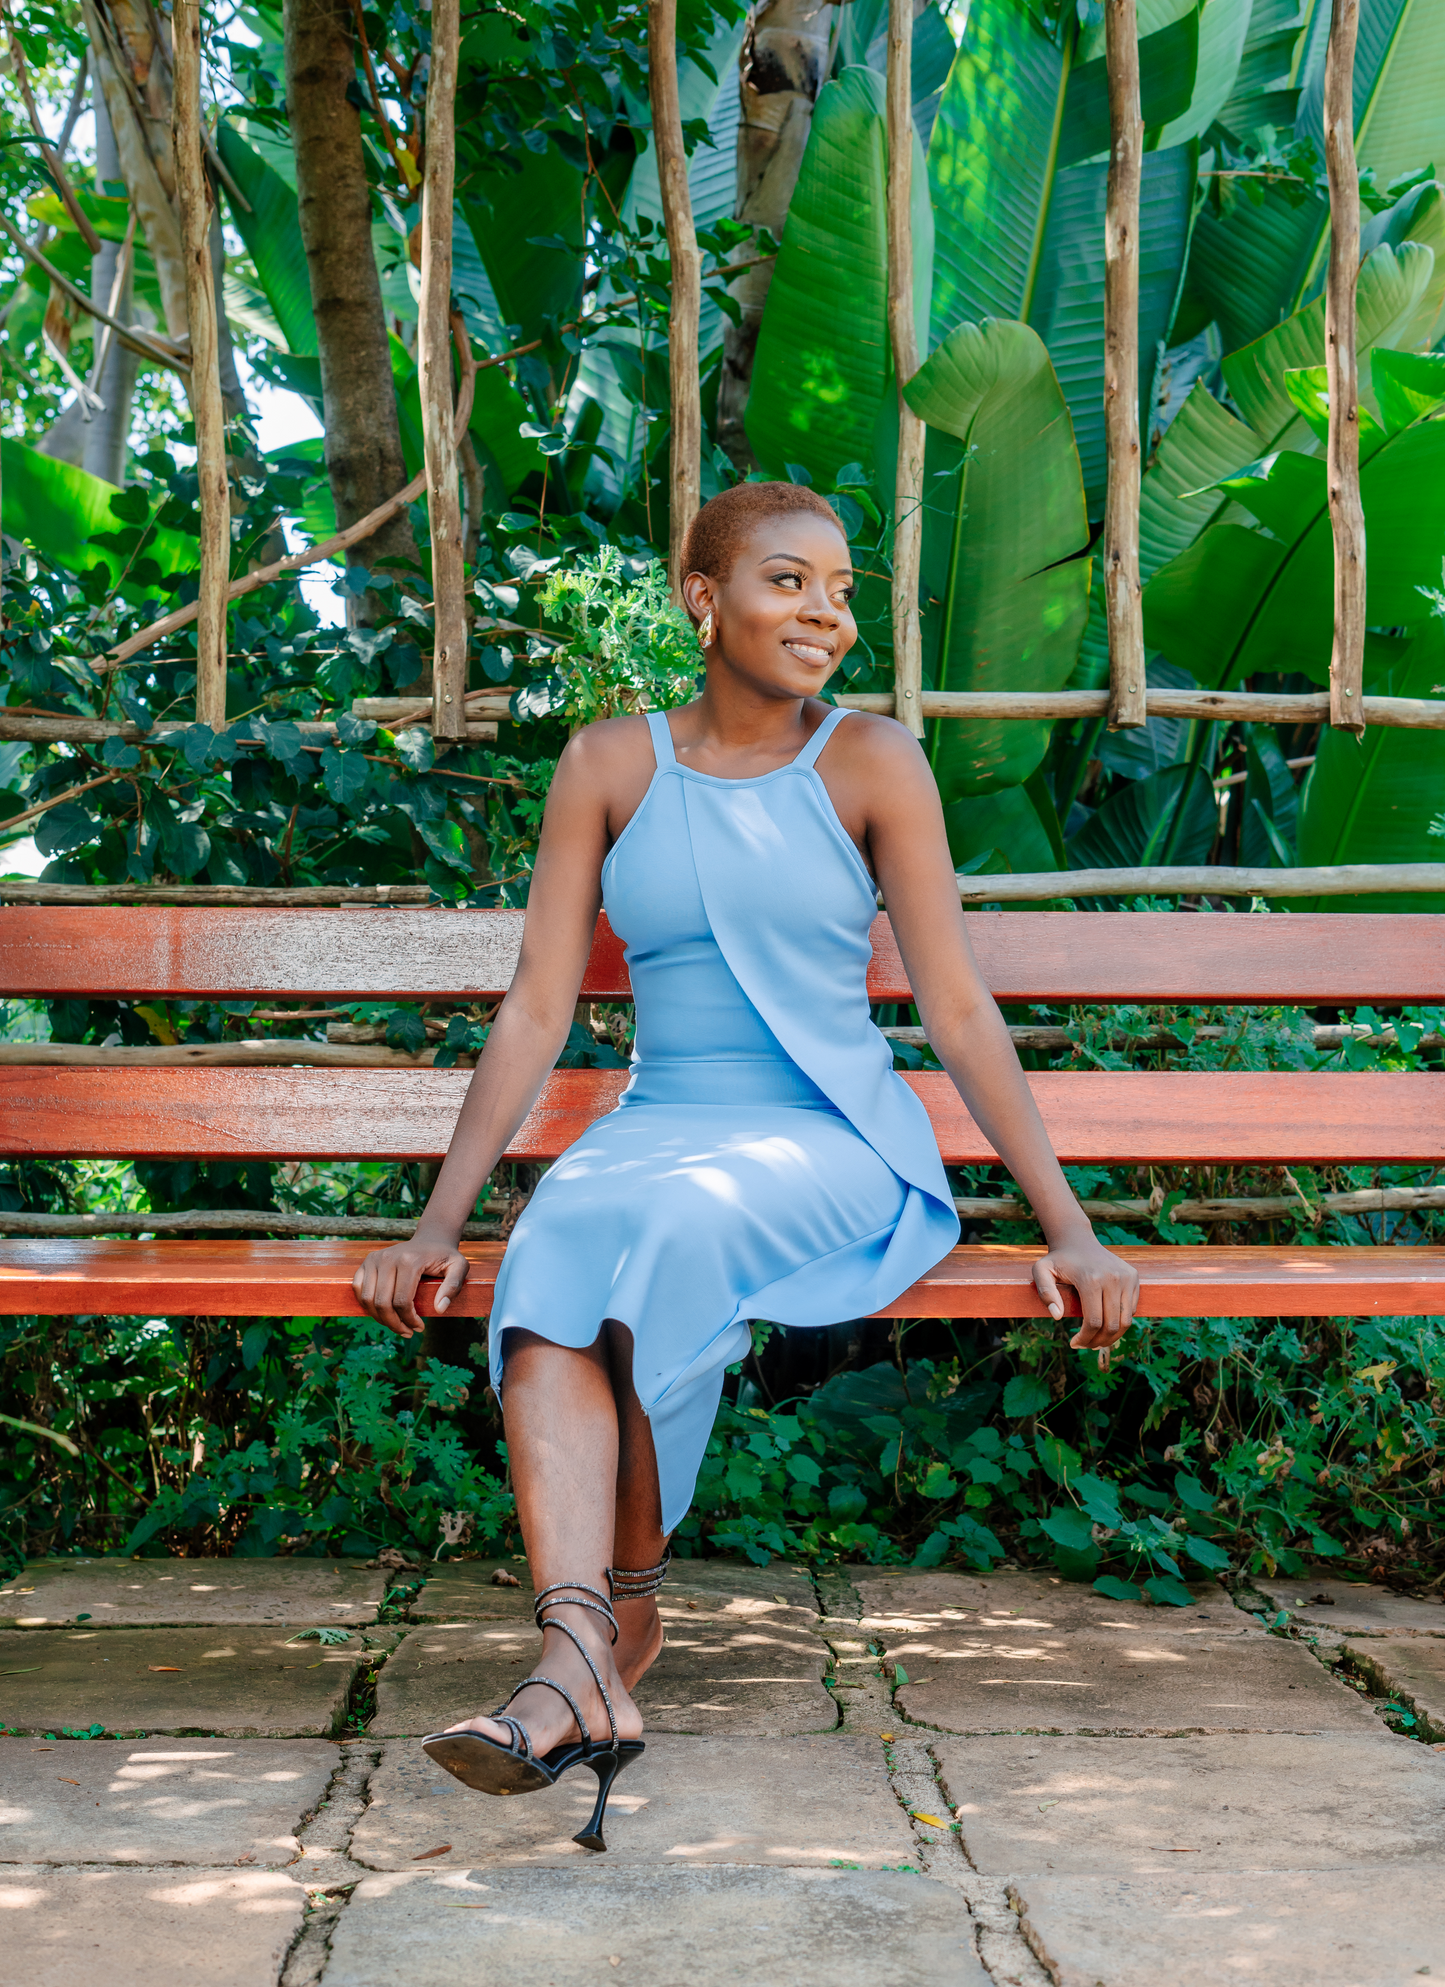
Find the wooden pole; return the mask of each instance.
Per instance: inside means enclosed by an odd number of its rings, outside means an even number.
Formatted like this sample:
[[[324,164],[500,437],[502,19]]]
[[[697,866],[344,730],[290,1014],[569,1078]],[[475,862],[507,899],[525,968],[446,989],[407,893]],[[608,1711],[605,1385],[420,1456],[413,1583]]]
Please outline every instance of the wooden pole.
[[[888,290],[887,312],[899,416],[899,437],[895,492],[891,597],[894,652],[894,716],[920,739],[923,735],[921,628],[918,603],[921,551],[925,424],[907,403],[903,390],[919,366],[915,313],[911,221],[911,177],[913,148],[911,51],[914,11],[912,0],[890,0],[886,92],[888,153],[887,196]]]
[[[1102,550],[1110,666],[1109,728],[1136,728],[1145,722],[1145,681],[1139,549],[1141,462],[1138,356],[1139,238],[1143,138],[1136,0],[1104,0],[1111,139],[1105,224],[1105,397],[1107,488]]]
[[[455,98],[458,75],[460,16],[459,0],[433,0],[431,15],[431,57],[426,106],[425,174],[423,183],[420,318],[421,393],[433,577],[434,633],[432,728],[434,737],[460,739],[465,735],[464,701],[467,684],[467,636],[463,535],[452,384],[451,323],[452,226],[455,170]]]
[[[1353,131],[1353,76],[1359,0],[1334,0],[1325,63],[1323,115],[1331,224],[1325,292],[1325,340],[1329,408],[1327,446],[1328,499],[1334,546],[1334,630],[1329,674],[1331,726],[1363,732],[1363,664],[1366,618],[1366,536],[1360,489],[1356,296],[1360,251],[1360,205]]]
[[[172,132],[184,262],[191,363],[188,389],[195,432],[201,518],[197,638],[196,720],[219,732],[226,727],[227,611],[231,543],[229,486],[226,467],[225,416],[219,377],[219,335],[210,240],[214,201],[204,167],[200,97],[201,61],[201,16],[199,0],[175,0],[172,22],[173,54]]]
[[[700,260],[694,226],[681,119],[676,56],[677,0],[648,0],[649,88],[663,212],[670,259],[669,369],[671,394],[669,576],[675,599],[680,600],[682,546],[685,535],[700,506],[701,425],[699,359],[701,287]]]

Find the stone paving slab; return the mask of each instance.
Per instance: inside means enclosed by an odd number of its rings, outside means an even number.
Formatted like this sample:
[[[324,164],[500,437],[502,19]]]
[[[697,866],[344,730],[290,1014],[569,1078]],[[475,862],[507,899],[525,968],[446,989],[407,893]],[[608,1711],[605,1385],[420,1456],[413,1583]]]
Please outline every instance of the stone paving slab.
[[[826,1867],[837,1860],[872,1868],[912,1863],[916,1852],[910,1825],[891,1789],[881,1747],[876,1741],[829,1735],[775,1740],[650,1737],[647,1752],[616,1782],[607,1814],[608,1868],[627,1864],[674,1865],[731,1864]],[[412,1741],[390,1742],[371,1783],[371,1800],[352,1837],[351,1856],[370,1870],[411,1870],[417,1857],[447,1842],[452,1846],[437,1868],[585,1863],[591,1854],[570,1840],[590,1815],[597,1785],[591,1773],[572,1773],[554,1789],[506,1801],[474,1793],[436,1768]]]
[[[1349,1870],[1361,1861],[1394,1867],[1393,1885],[1412,1880],[1416,1864],[1438,1864],[1445,1852],[1445,1756],[1381,1729],[1330,1736],[1260,1735],[1162,1740],[999,1737],[936,1741],[933,1749],[971,1861],[984,1876],[1015,1876],[1028,1871],[1104,1876],[1177,1875],[1179,1870]]]
[[[680,1624],[668,1623],[665,1648],[635,1693],[648,1732],[720,1733],[757,1736],[831,1730],[836,1722],[836,1709],[822,1683],[827,1649],[813,1631],[769,1621],[718,1624],[685,1616]],[[541,1639],[529,1623],[481,1623],[415,1628],[379,1676],[373,1735],[389,1737],[424,1734],[499,1705],[539,1658]]]
[[[1028,1876],[1016,1885],[1026,1935],[1061,1987],[1221,1987],[1260,1982],[1260,1987],[1415,1987],[1416,1975],[1445,1976],[1445,1861],[1431,1869],[1415,1868],[1407,1894],[1401,1889],[1399,1865],[1310,1873],[1223,1874],[1097,1878],[1061,1875]]]
[[[325,1987],[448,1987],[451,1982],[505,1981],[508,1987],[577,1987],[615,1980],[631,1986],[780,1987],[780,1983],[826,1981],[829,1987],[990,1987],[975,1954],[971,1922],[959,1894],[920,1876],[863,1871],[732,1868],[652,1869],[594,1863],[583,1868],[373,1875],[360,1884],[336,1925]]]
[[[1095,1593],[1091,1586],[1033,1572],[994,1573],[984,1577],[937,1571],[896,1575],[865,1574],[854,1581],[862,1602],[862,1620],[867,1626],[907,1625],[1005,1630],[1016,1633],[1097,1631],[1131,1635],[1161,1635],[1209,1640],[1224,1634],[1260,1633],[1258,1618],[1242,1609],[1216,1583],[1192,1586],[1196,1604],[1187,1610],[1122,1602]]]
[[[387,1574],[358,1560],[309,1559],[99,1559],[67,1558],[32,1562],[21,1575],[0,1588],[0,1628],[36,1629],[71,1625],[85,1615],[91,1628],[187,1625],[264,1624],[300,1626],[328,1624],[347,1626],[374,1623],[387,1586]]]
[[[812,1583],[806,1572],[781,1562],[763,1569],[743,1560],[718,1559],[674,1560],[659,1598],[662,1607],[686,1608],[691,1601],[693,1612],[750,1614],[782,1607],[801,1610],[812,1619],[818,1611]],[[509,1558],[444,1562],[429,1569],[426,1583],[408,1611],[414,1621],[531,1620],[534,1593],[526,1561]],[[501,1569],[517,1577],[519,1587],[493,1585],[493,1575]]]
[[[1353,1665],[1375,1688],[1406,1703],[1429,1728],[1425,1736],[1437,1742],[1445,1741],[1445,1641],[1415,1636],[1348,1641],[1344,1646]]]
[[[100,1723],[106,1732],[155,1734],[197,1732],[259,1738],[334,1736],[340,1729],[351,1685],[368,1655],[362,1637],[354,1632],[348,1644],[321,1648],[314,1640],[290,1644],[284,1631],[222,1627],[206,1629],[0,1632],[0,1724],[22,1733],[56,1733]]]
[[[534,1593],[530,1573],[525,1559],[502,1559],[482,1559],[440,1563],[427,1568],[426,1582],[407,1610],[411,1620],[421,1622],[453,1622],[469,1620],[532,1620]],[[520,1583],[516,1586],[493,1584],[493,1577],[499,1570],[511,1575]]]
[[[282,1872],[97,1869],[10,1868],[0,1871],[0,1923],[4,1926],[5,1977],[26,1987],[76,1987],[85,1982],[104,1983],[104,1987],[153,1987],[162,1980],[181,1987],[272,1987],[303,1918],[305,1892]]]
[[[0,1863],[238,1864],[281,1868],[301,1853],[295,1830],[322,1800],[338,1763],[337,1748],[323,1741],[61,1741],[51,1744],[32,1738],[0,1738]]]
[[[1394,1635],[1404,1633],[1421,1633],[1445,1636],[1445,1601],[1419,1599],[1397,1594],[1368,1582],[1352,1582],[1328,1575],[1310,1574],[1296,1580],[1253,1576],[1251,1583],[1275,1610],[1288,1609],[1299,1622],[1344,1634]]]
[[[924,1636],[888,1635],[889,1662],[904,1667],[909,1682],[898,1686],[894,1700],[909,1720],[952,1732],[1031,1731],[1110,1735],[1270,1731],[1355,1731],[1378,1728],[1378,1722],[1358,1695],[1340,1684],[1300,1645],[1277,1638],[1225,1636],[1214,1642],[1186,1642],[1179,1638],[1083,1631],[1068,1635],[949,1631]]]

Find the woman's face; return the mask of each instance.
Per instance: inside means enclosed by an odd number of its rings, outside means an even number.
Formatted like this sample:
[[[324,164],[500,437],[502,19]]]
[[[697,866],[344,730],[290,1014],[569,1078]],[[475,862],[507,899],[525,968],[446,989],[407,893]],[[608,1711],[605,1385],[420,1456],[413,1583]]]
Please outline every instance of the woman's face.
[[[848,546],[840,528],[806,511],[761,518],[739,550],[730,574],[721,582],[696,573],[687,576],[683,590],[687,605],[701,621],[712,609],[714,638],[705,655],[710,670],[723,669],[769,694],[793,697],[816,695],[858,638],[850,603],[855,590]]]

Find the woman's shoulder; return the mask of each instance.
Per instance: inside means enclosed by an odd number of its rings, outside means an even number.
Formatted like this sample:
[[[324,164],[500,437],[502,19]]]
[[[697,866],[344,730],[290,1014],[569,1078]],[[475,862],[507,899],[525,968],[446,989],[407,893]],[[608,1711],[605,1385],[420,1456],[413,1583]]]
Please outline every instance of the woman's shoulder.
[[[837,724],[825,748],[839,768],[865,775],[893,778],[927,773],[927,763],[919,742],[907,727],[890,716],[866,711],[850,711],[846,720]]]

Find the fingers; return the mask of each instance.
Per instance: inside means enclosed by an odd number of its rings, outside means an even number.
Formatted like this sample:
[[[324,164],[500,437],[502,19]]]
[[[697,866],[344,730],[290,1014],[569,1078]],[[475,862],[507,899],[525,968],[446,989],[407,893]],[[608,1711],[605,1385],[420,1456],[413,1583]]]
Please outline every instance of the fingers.
[[[1035,1262],[1033,1269],[1033,1279],[1037,1290],[1051,1316],[1056,1320],[1063,1318],[1065,1306],[1054,1273],[1046,1257]]]
[[[403,1249],[392,1249],[369,1254],[353,1278],[353,1289],[364,1310],[400,1336],[407,1337],[423,1328],[412,1301],[422,1265]]]
[[[466,1257],[457,1252],[448,1262],[435,1298],[435,1309],[439,1314],[448,1311],[452,1300],[465,1281],[470,1269]]]

